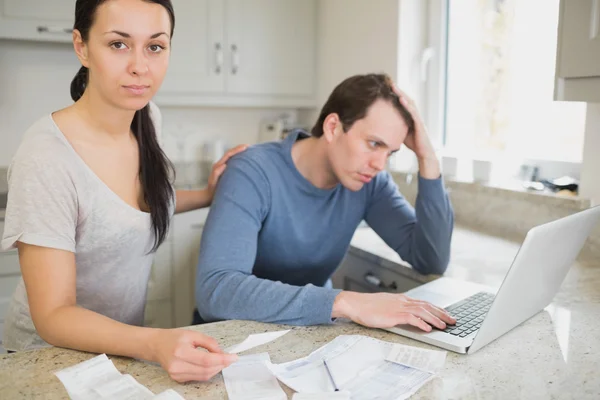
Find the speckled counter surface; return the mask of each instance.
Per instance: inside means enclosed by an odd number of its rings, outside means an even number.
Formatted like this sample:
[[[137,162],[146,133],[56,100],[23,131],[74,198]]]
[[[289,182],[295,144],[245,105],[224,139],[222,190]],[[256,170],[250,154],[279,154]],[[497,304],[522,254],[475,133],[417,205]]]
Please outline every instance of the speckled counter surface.
[[[473,354],[465,356],[449,352],[444,370],[411,398],[420,399],[600,399],[600,380],[598,376],[600,364],[600,261],[581,260],[573,266],[552,304],[543,311],[510,332]],[[80,352],[55,348],[19,353],[0,357],[0,399],[67,399],[66,391],[53,372],[95,356]],[[504,240],[458,228],[454,235],[452,263],[446,275],[496,286],[500,283],[518,249],[518,243]],[[362,334],[389,341],[429,348],[433,347],[384,331],[367,329],[348,322],[339,322],[331,326],[293,327],[291,332],[276,341],[251,350],[247,354],[267,351],[275,363],[285,362],[304,356],[341,334]],[[206,383],[177,384],[158,366],[134,360],[110,356],[120,372],[130,374],[156,394],[171,387],[187,399],[227,399],[221,373]],[[215,337],[223,347],[242,341],[248,334],[282,329],[284,326],[241,321],[228,321],[189,328]],[[290,399],[293,392],[282,384]]]

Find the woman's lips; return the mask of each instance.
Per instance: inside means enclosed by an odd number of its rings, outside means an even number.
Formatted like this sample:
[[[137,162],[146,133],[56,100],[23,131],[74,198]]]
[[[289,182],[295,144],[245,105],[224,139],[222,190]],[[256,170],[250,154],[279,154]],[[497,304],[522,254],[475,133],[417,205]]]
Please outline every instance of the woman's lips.
[[[149,86],[141,85],[129,85],[127,86],[123,86],[127,91],[135,95],[141,95],[145,93],[149,88]]]

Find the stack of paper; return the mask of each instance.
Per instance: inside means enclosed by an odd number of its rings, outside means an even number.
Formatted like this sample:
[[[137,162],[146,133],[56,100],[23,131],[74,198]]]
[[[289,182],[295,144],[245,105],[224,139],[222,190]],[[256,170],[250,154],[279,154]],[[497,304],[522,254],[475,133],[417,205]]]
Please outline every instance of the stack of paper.
[[[61,381],[65,387],[71,399],[75,400],[84,399],[110,399],[119,400],[138,399],[143,400],[147,399],[172,400],[184,400],[175,390],[168,390],[157,395],[155,395],[144,386],[140,384],[130,375],[122,375],[104,353],[103,354],[83,362],[56,372],[55,374]]]
[[[390,343],[359,335],[346,335],[338,337],[326,345],[318,349],[306,357],[291,362],[280,364],[269,364],[269,368],[278,379],[299,393],[334,393],[334,383],[340,390],[350,392],[352,400],[381,399],[405,399],[413,394],[434,375],[435,371],[443,365],[445,358],[445,352],[426,350]],[[326,359],[329,373],[325,367]]]

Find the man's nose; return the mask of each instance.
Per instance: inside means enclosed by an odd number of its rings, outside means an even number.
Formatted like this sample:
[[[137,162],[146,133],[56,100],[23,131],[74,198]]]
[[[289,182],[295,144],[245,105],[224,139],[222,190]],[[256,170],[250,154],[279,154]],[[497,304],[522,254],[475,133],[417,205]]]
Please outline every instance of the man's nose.
[[[377,152],[371,161],[371,167],[376,170],[380,171],[384,170],[387,162],[387,152]]]

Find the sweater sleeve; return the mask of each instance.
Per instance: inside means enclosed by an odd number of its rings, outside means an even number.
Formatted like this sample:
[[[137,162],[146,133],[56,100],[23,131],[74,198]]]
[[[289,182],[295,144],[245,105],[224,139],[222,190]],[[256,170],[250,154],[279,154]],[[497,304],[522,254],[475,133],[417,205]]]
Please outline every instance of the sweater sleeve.
[[[454,216],[452,207],[441,177],[437,179],[425,179],[419,176],[419,189],[414,209],[399,192],[389,173],[385,172],[379,175],[369,202],[367,208],[365,220],[387,244],[397,252],[402,259],[410,263],[414,269],[423,274],[443,274],[449,264],[451,239],[453,228]]]

